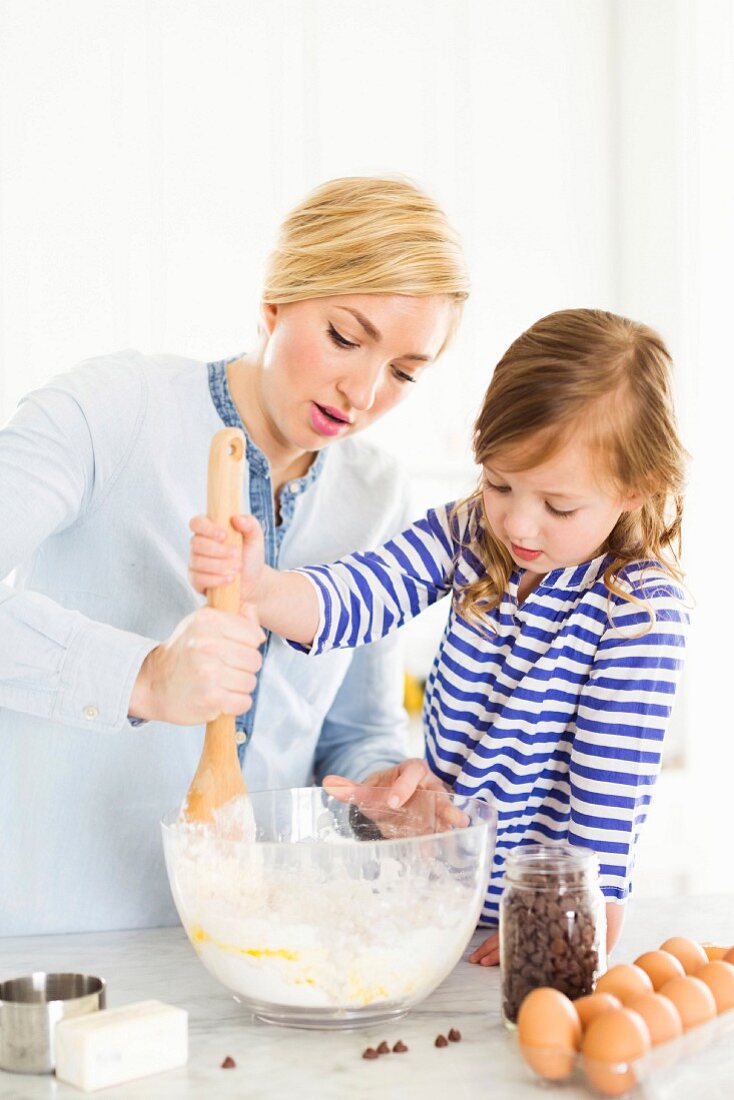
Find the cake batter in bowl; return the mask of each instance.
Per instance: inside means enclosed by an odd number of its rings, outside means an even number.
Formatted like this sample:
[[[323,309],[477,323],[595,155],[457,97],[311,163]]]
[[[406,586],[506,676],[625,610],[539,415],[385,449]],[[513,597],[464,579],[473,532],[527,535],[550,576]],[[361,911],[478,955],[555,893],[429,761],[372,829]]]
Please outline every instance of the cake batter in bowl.
[[[354,1027],[398,1018],[432,992],[456,965],[477,924],[489,877],[496,826],[495,809],[481,800],[418,790],[404,808],[377,811],[356,801],[346,805],[318,787],[251,793],[247,806],[231,803],[212,826],[190,825],[175,811],[162,820],[165,857],[173,897],[189,939],[206,968],[256,1016],[271,1023],[314,1028]]]

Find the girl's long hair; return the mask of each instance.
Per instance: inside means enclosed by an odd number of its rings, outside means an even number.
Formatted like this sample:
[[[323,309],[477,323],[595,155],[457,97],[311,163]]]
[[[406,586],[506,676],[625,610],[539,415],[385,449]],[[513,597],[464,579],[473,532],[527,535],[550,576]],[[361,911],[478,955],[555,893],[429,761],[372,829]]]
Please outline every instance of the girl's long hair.
[[[670,355],[660,336],[647,326],[605,311],[586,309],[557,311],[536,322],[509,347],[495,369],[474,429],[474,455],[478,466],[499,459],[507,469],[525,470],[549,459],[573,438],[586,441],[600,482],[612,485],[622,495],[643,494],[642,506],[622,514],[601,550],[611,557],[603,578],[610,593],[647,608],[645,603],[627,591],[619,574],[633,562],[655,560],[670,577],[678,581],[683,577],[679,563],[686,455],[679,438],[675,414]],[[469,526],[478,533],[471,546],[485,568],[485,574],[459,592],[457,605],[465,617],[481,622],[487,609],[499,604],[515,565],[508,551],[491,530],[484,514],[480,487],[456,508],[481,520]]]

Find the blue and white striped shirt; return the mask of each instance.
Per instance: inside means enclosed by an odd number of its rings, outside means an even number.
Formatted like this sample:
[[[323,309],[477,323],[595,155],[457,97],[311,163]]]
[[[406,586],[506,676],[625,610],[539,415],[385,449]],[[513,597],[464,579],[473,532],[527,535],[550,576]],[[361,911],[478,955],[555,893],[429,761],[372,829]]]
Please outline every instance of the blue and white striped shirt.
[[[563,842],[589,847],[599,855],[601,889],[608,900],[623,901],[630,892],[635,848],[661,762],[662,744],[680,674],[688,619],[681,589],[653,562],[636,563],[623,571],[620,585],[645,602],[655,616],[650,630],[650,615],[636,604],[610,594],[602,579],[609,558],[603,557],[548,573],[519,606],[517,596],[522,570],[514,570],[500,604],[486,613],[487,630],[468,623],[452,603],[446,628],[427,683],[423,713],[428,764],[456,793],[492,800],[498,811],[497,845],[481,923],[496,924],[507,852],[518,844]],[[310,653],[367,644],[389,633],[433,603],[474,581],[484,570],[472,550],[482,518],[451,519],[453,504],[434,510],[376,551],[353,554],[334,564],[300,569],[314,582],[320,602],[320,625]]]

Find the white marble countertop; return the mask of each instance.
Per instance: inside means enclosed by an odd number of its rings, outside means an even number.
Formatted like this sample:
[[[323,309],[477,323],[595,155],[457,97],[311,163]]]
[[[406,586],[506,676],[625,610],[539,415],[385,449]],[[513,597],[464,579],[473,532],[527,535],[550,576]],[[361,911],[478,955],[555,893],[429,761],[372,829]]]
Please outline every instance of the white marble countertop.
[[[190,1055],[186,1067],[98,1093],[107,1100],[154,1100],[244,1097],[331,1100],[386,1098],[480,1098],[488,1100],[539,1100],[545,1090],[531,1080],[517,1052],[515,1039],[500,1023],[498,968],[484,969],[462,960],[433,995],[397,1023],[349,1032],[303,1031],[265,1025],[248,1015],[204,969],[180,928],[0,939],[0,980],[38,970],[87,972],[107,978],[109,1008],[153,997],[189,1010]],[[627,922],[613,961],[630,961],[674,933],[719,943],[734,943],[734,896],[645,900],[630,905]],[[0,1098],[71,1100],[84,1094],[49,1077],[0,1074]],[[404,1040],[410,1051],[370,1061],[361,1059],[364,1048],[382,1041]],[[437,1050],[433,1039],[453,1026],[462,1032],[462,1041]],[[554,1093],[561,1100],[590,1096],[580,1084],[569,1083]],[[698,1095],[734,1097],[734,1083],[723,1093],[714,1082]],[[220,1063],[228,1055],[235,1059],[236,1069],[223,1070]],[[654,1096],[679,1096],[676,1092],[654,1092]],[[734,1078],[734,1055],[726,1079]]]

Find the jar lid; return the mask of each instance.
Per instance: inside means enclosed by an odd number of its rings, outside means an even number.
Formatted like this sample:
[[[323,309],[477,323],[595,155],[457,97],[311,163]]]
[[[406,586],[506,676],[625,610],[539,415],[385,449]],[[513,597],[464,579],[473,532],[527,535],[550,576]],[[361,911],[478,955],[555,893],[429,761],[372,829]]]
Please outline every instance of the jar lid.
[[[539,885],[549,885],[553,882],[578,883],[598,874],[598,860],[595,852],[588,848],[563,844],[559,845],[545,844],[519,845],[507,854],[505,868],[508,881]]]

